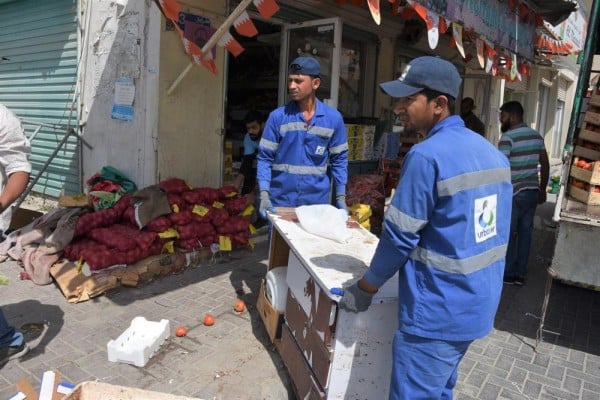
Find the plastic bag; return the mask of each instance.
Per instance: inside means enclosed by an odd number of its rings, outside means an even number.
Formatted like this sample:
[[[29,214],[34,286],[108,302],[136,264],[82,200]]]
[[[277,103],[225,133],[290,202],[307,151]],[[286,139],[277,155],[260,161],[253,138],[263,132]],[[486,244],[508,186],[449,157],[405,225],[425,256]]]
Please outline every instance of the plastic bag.
[[[295,211],[301,226],[308,232],[318,236],[334,240],[341,243],[347,242],[351,238],[351,233],[347,226],[348,214],[346,210],[339,209],[331,205],[325,204],[311,205],[297,207]]]

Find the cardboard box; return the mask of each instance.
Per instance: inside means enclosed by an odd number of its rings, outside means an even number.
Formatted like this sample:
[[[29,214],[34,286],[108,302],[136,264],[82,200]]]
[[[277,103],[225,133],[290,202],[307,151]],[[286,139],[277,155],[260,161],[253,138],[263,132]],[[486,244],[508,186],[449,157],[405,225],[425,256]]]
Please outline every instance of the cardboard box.
[[[281,339],[281,332],[284,319],[284,314],[277,311],[273,307],[269,302],[266,296],[265,285],[264,278],[261,283],[257,304],[257,309],[264,324],[271,342]]]
[[[202,399],[174,395],[170,394],[140,389],[114,385],[98,382],[88,381],[80,384],[69,394],[62,400],[109,400],[113,399],[117,400],[200,400]]]
[[[45,214],[42,212],[23,208],[19,208],[14,211],[11,221],[9,229],[10,231],[22,228],[32,222],[37,218]]]
[[[570,172],[570,176],[582,181],[595,185],[600,185],[600,161],[592,163],[592,171],[588,170],[572,165]]]
[[[569,189],[569,193],[571,197],[586,204],[591,205],[600,205],[600,193],[593,191],[593,186],[590,191],[583,190],[576,187],[570,184]]]

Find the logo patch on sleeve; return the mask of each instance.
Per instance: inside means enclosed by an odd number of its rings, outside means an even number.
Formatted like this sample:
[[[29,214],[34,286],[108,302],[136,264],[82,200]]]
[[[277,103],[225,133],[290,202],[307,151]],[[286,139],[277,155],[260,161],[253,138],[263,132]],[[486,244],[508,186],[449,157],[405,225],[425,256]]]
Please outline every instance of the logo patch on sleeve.
[[[497,233],[496,219],[497,205],[497,195],[493,195],[482,198],[475,199],[474,206],[474,225],[475,239],[478,244],[496,235]]]

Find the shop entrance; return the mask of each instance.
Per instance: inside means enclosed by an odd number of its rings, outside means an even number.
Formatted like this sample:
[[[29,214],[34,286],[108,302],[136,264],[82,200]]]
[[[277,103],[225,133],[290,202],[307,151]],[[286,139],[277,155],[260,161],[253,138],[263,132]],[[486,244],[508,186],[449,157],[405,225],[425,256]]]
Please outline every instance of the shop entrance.
[[[274,109],[287,102],[287,66],[296,56],[307,55],[317,58],[321,66],[321,84],[318,94],[320,99],[334,107],[338,107],[342,26],[340,18],[329,18],[294,24],[274,24],[256,19],[252,21],[258,30],[258,35],[252,38],[234,36],[246,50],[237,57],[230,57],[228,72],[224,166],[224,182],[233,181],[238,173],[244,151],[243,144],[246,131],[244,120],[250,110],[260,111],[266,117]]]

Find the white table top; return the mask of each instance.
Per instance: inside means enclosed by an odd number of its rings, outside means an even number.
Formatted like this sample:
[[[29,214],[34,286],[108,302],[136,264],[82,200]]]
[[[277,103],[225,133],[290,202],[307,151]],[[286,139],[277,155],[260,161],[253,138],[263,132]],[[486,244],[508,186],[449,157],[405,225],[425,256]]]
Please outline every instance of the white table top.
[[[318,283],[328,294],[332,300],[339,301],[339,296],[330,294],[330,289],[344,286],[361,278],[369,265],[378,243],[378,238],[362,227],[348,228],[351,233],[350,239],[345,243],[340,243],[336,241],[311,234],[302,228],[299,222],[287,220],[276,214],[271,214],[270,218],[274,226],[287,243],[290,248]],[[397,300],[397,274],[385,284],[374,297],[373,301],[388,302]]]

